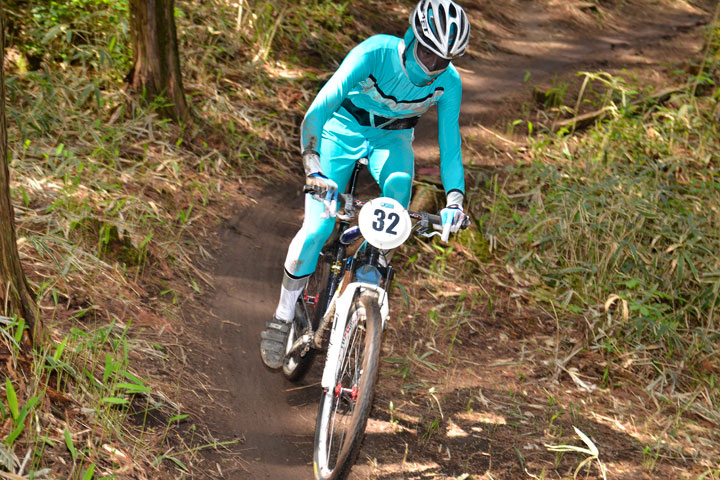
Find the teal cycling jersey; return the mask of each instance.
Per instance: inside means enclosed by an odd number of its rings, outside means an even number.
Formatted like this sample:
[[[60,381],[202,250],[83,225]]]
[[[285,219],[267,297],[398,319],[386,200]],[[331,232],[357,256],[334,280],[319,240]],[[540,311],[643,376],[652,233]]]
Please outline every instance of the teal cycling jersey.
[[[301,140],[303,151],[320,151],[319,146],[325,124],[341,107],[344,101],[349,100],[358,108],[369,112],[369,118],[400,119],[420,116],[434,105],[438,107],[438,139],[440,150],[440,166],[442,182],[446,192],[457,191],[465,193],[464,174],[461,155],[461,139],[458,124],[462,91],[460,76],[452,64],[443,72],[426,83],[418,86],[411,81],[405,69],[403,60],[406,50],[403,39],[388,35],[375,35],[364,41],[351,50],[338,69],[322,88],[311,105],[302,123]],[[413,52],[407,51],[408,58]]]

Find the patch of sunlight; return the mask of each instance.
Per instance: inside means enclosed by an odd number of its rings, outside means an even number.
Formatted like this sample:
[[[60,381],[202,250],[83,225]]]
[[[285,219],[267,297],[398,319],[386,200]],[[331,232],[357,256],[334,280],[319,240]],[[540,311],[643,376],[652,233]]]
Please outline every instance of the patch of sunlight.
[[[704,437],[710,435],[706,429],[688,422],[676,427],[678,432],[673,436],[664,433],[657,435],[637,427],[632,418],[628,420],[613,418],[593,412],[591,412],[595,421],[617,432],[627,435],[646,446],[649,453],[645,453],[644,461],[654,464],[657,460],[653,455],[662,452],[664,456],[672,458],[683,458],[687,456],[694,457],[697,464],[710,468],[714,467],[717,463],[715,451],[717,446],[716,442]],[[671,419],[667,419],[665,424],[656,419],[658,425],[662,426],[667,430],[671,428]]]
[[[531,52],[535,55],[540,55],[558,52],[567,52],[568,56],[573,54],[575,50],[562,41],[526,41],[514,39],[504,39],[499,44],[500,46],[518,54],[525,55]]]
[[[373,418],[369,418],[367,422],[366,433],[378,433],[393,432],[393,424],[390,422]]]
[[[505,417],[492,412],[469,411],[467,412],[462,412],[455,414],[456,417],[469,422],[502,425],[506,425],[507,423]]]
[[[623,422],[616,417],[612,418],[595,412],[591,412],[592,417],[600,424],[604,425],[617,432],[621,432],[645,444],[654,444],[658,442],[658,438],[651,434],[642,430],[635,426],[632,420]]]
[[[367,423],[366,430],[367,433],[394,433],[401,430],[413,433],[416,431],[414,429],[410,429],[406,427],[395,422],[390,422],[378,419],[373,418],[369,418]]]
[[[452,421],[452,420],[448,420],[448,424],[446,430],[446,436],[449,438],[460,438],[469,436],[469,433],[468,433]]]
[[[276,78],[291,79],[299,79],[303,77],[304,73],[302,70],[292,68],[292,67],[281,61],[276,61],[272,63],[266,62],[263,66],[264,70],[270,75]]]
[[[385,464],[370,460],[373,465],[373,474],[382,478],[388,478],[401,475],[401,478],[407,478],[412,475],[414,478],[435,478],[434,472],[438,471],[440,467],[437,463],[433,462],[424,463],[403,461],[399,463]],[[423,475],[424,473],[430,477],[415,477],[417,475]]]

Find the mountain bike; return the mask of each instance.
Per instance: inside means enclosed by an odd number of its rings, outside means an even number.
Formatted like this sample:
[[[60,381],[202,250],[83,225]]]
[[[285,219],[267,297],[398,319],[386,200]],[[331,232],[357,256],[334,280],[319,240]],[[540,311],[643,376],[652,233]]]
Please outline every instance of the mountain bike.
[[[321,380],[322,391],[318,409],[314,443],[314,473],[317,480],[333,480],[346,478],[358,454],[371,408],[379,367],[382,332],[389,315],[388,294],[393,278],[393,268],[388,264],[387,252],[405,242],[412,233],[426,237],[440,235],[441,217],[424,212],[409,212],[395,199],[381,197],[365,202],[354,198],[357,177],[367,158],[357,162],[349,183],[349,193],[340,195],[342,210],[337,214],[339,227],[323,249],[316,270],[298,301],[284,358],[283,373],[289,380],[296,381],[303,377],[317,352],[326,349],[325,362]],[[470,222],[466,216],[465,228]]]

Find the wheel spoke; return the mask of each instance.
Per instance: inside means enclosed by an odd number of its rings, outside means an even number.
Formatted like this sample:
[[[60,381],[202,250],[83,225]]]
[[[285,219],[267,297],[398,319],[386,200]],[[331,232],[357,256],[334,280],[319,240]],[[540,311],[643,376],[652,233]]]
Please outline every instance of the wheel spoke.
[[[347,344],[343,345],[339,366],[337,366],[335,384],[324,392],[319,410],[315,446],[315,465],[318,479],[344,478],[353,462],[358,450],[372,402],[372,392],[378,368],[380,337],[380,328],[379,311],[375,303],[372,308],[373,318],[373,327],[369,330],[366,324],[368,320],[364,302],[358,300],[351,311],[348,325],[355,325],[354,329],[345,340]],[[370,381],[365,381],[363,376],[367,373],[373,377]],[[364,366],[368,352],[372,360]]]
[[[358,393],[358,386],[361,376],[362,355],[365,337],[365,329],[362,323],[364,312],[359,309],[354,313],[360,317],[356,329],[352,334],[347,349],[347,353],[344,357],[337,383],[333,390],[333,411],[328,441],[328,466],[334,466],[341,451],[347,434],[351,424]]]

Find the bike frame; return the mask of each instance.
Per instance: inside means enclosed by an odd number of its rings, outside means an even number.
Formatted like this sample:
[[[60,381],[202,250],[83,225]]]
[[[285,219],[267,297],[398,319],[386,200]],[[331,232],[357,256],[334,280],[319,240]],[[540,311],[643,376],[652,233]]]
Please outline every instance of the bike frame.
[[[332,320],[332,324],[323,374],[321,382],[322,388],[326,390],[333,387],[333,382],[340,364],[340,356],[348,340],[347,332],[354,330],[355,325],[347,325],[348,314],[355,298],[362,292],[371,291],[375,292],[380,308],[383,330],[389,314],[388,296],[386,290],[392,278],[392,267],[388,268],[384,277],[378,268],[380,252],[374,247],[366,243],[363,253],[368,259],[362,263],[358,257],[358,253],[344,261],[348,246],[336,240],[337,249],[334,254],[329,281],[331,295],[324,315],[319,325],[327,325],[328,321]],[[380,284],[361,281],[345,283],[355,275],[355,269],[361,263],[373,269],[378,273],[378,280],[385,279],[383,288]],[[366,163],[367,159],[361,159],[356,164],[349,183],[349,193],[346,197],[346,205],[350,204],[354,208],[353,197],[359,172]],[[350,226],[349,220],[340,218],[339,227],[340,236]],[[351,274],[346,276],[346,271]]]
[[[381,251],[366,242],[363,248],[363,258],[358,257],[358,253],[351,257],[346,257],[348,246],[359,237],[359,231],[344,241],[343,237],[355,215],[355,208],[361,206],[365,203],[354,199],[354,194],[359,173],[363,166],[367,165],[367,159],[363,158],[356,163],[348,185],[349,194],[343,194],[346,212],[350,208],[350,215],[338,215],[338,238],[330,242],[330,248],[320,255],[330,255],[330,270],[325,289],[326,295],[319,291],[317,297],[303,297],[305,314],[303,324],[304,334],[296,340],[286,355],[295,353],[302,348],[304,356],[309,348],[323,349],[323,332],[327,329],[328,322],[332,321],[332,325],[329,344],[333,349],[342,347],[340,334],[334,332],[338,330],[343,331],[346,316],[357,293],[367,290],[375,291],[381,311],[383,330],[389,314],[386,289],[391,285],[394,273],[392,266],[382,267],[380,263]],[[423,212],[418,213],[408,212],[411,218],[418,220],[414,230],[427,237],[440,233],[426,233],[430,227],[441,223],[440,217]],[[319,302],[322,297],[325,301],[323,305],[316,305],[324,313],[317,326],[313,326],[309,318],[307,307],[308,302]],[[374,281],[363,281],[355,268],[365,266],[376,273]],[[357,274],[359,282],[349,282]],[[335,357],[327,355],[328,362]],[[312,192],[306,187],[306,192]],[[382,288],[380,281],[384,280]]]

